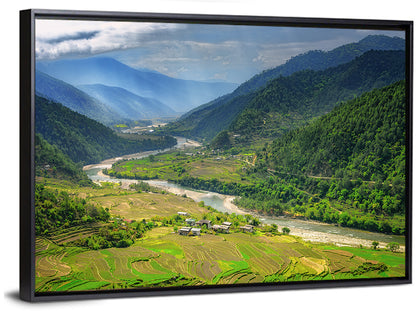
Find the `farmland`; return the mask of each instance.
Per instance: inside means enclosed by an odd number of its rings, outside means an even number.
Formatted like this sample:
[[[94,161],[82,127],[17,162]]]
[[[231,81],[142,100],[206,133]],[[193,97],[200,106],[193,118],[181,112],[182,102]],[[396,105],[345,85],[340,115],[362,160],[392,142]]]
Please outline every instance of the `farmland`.
[[[152,179],[175,180],[184,176],[199,177],[206,179],[215,179],[225,182],[237,182],[248,183],[247,176],[244,171],[251,164],[248,160],[252,160],[253,154],[229,155],[220,155],[215,153],[198,151],[190,152],[171,151],[154,156],[141,159],[121,161],[115,164],[112,168],[105,171],[109,175],[119,178],[129,178],[145,180]]]
[[[276,282],[310,280],[326,280],[360,278],[395,277],[403,276],[405,260],[404,254],[380,249],[376,250],[361,248],[341,247],[325,244],[314,244],[306,242],[297,237],[271,231],[269,227],[258,227],[254,233],[242,233],[238,226],[250,222],[250,217],[223,214],[212,210],[187,198],[166,193],[153,193],[121,189],[116,185],[105,185],[101,187],[80,187],[58,181],[44,179],[45,187],[51,190],[66,190],[71,196],[83,198],[89,202],[108,209],[111,215],[110,223],[89,223],[53,231],[46,235],[38,236],[36,240],[36,292],[105,290],[131,288],[179,286]],[[119,230],[135,221],[151,224],[146,231],[132,242],[128,247],[111,247],[94,249],[79,242],[95,236],[107,225],[111,230]],[[184,220],[177,216],[177,211],[186,211],[191,218],[200,219],[208,217],[214,222],[233,221],[229,234],[203,229],[201,236],[183,236],[176,233],[177,228]]]

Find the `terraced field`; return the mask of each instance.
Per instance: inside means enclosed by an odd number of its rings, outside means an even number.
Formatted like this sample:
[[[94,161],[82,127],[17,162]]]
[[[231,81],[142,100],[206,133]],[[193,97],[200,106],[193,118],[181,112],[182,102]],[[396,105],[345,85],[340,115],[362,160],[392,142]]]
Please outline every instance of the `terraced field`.
[[[175,215],[180,211],[189,213],[196,217],[200,217],[209,211],[205,208],[200,206],[191,199],[173,195],[171,194],[147,193],[130,193],[129,195],[121,196],[113,196],[109,195],[97,196],[93,198],[94,201],[109,209],[112,215],[119,215],[124,218],[137,220],[140,219],[149,219],[155,216],[165,217]]]
[[[149,232],[132,246],[127,248],[112,248],[100,250],[89,250],[81,248],[59,246],[51,240],[38,238],[36,242],[36,291],[54,291],[106,289],[199,285],[253,283],[312,280],[403,276],[404,255],[400,253],[393,253],[381,250],[376,251],[368,249],[341,248],[325,245],[312,245],[292,236],[270,236],[239,233],[225,234],[206,234],[196,237],[181,236],[173,232],[171,227],[158,227]]]
[[[404,272],[405,258],[403,253],[393,253],[389,251],[341,247],[325,244],[312,244],[294,236],[278,234],[274,235],[260,228],[254,233],[238,233],[238,226],[233,226],[230,234],[220,234],[204,230],[201,236],[184,236],[174,233],[176,225],[154,220],[152,228],[133,240],[131,246],[123,248],[92,249],[73,245],[85,245],[76,242],[99,236],[104,231],[118,230],[109,224],[87,224],[69,228],[60,229],[36,239],[36,288],[37,292],[58,291],[79,291],[155,287],[278,282],[310,280],[327,280],[361,278],[402,277]],[[191,218],[200,219],[205,215],[213,212],[188,198],[164,193],[150,193],[124,190],[116,185],[105,185],[99,188],[73,187],[52,179],[46,186],[55,189],[65,189],[70,195],[80,197],[108,209],[114,218],[125,220],[147,221],[156,216],[174,219],[178,211],[188,212]],[[213,218],[222,223],[224,215],[218,214]],[[234,221],[243,221],[237,217]],[[103,225],[106,230],[100,230]]]
[[[58,230],[54,232],[51,232],[51,236],[50,240],[56,244],[59,245],[63,245],[66,243],[74,241],[79,239],[88,237],[98,232],[98,231],[101,226],[98,224],[92,224],[87,226],[85,225],[74,227],[69,228],[61,230]]]

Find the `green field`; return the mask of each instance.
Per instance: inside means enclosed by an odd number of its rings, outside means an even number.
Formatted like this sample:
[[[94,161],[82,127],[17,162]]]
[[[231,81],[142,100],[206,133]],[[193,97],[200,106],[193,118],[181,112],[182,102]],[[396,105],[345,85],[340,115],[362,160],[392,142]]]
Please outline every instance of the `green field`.
[[[49,180],[46,186],[52,189],[66,189],[73,196],[78,196],[109,208],[111,215],[122,221],[128,219],[153,221],[154,227],[128,247],[96,249],[76,246],[77,241],[93,236],[106,224],[87,224],[57,230],[36,238],[36,292],[59,291],[98,290],[130,288],[203,285],[295,281],[306,280],[327,280],[361,278],[404,277],[405,258],[403,253],[393,253],[389,251],[341,247],[330,245],[308,243],[294,236],[270,233],[266,228],[258,227],[255,233],[240,233],[237,225],[233,225],[229,234],[216,233],[211,230],[203,230],[202,236],[183,236],[175,233],[175,226],[161,219],[173,219],[178,211],[187,211],[190,217],[197,219],[208,217],[219,222],[232,219],[234,222],[247,223],[243,216],[227,215],[215,212],[189,199],[169,194],[128,191],[109,185],[99,188],[69,186],[58,181]]]
[[[289,236],[267,236],[238,233],[226,234],[205,234],[198,237],[181,236],[166,228],[156,228],[144,238],[137,241],[134,245],[124,249],[114,248],[102,250],[88,250],[80,248],[58,246],[49,240],[42,238],[37,238],[36,267],[36,291],[50,291],[129,288],[155,286],[175,286],[274,282],[308,280],[326,280],[360,278],[395,277],[403,276],[405,260],[403,254],[389,252],[382,250],[376,251],[367,249],[339,248],[308,244],[295,237]]]
[[[121,178],[131,178],[144,180],[149,179],[175,180],[183,176],[198,177],[206,179],[217,179],[224,182],[237,182],[248,183],[247,177],[244,171],[247,167],[252,165],[253,158],[253,154],[242,154],[237,156],[227,155],[218,155],[210,152],[196,153],[172,151],[166,153],[140,159],[132,160],[127,160],[114,164],[112,168],[107,170],[107,174]]]

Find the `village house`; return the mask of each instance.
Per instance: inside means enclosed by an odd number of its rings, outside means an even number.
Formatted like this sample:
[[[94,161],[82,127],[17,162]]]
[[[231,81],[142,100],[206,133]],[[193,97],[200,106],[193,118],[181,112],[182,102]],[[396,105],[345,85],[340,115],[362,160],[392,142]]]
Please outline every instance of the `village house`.
[[[185,220],[185,222],[186,222],[188,226],[194,226],[196,222],[195,219],[189,219],[191,218]]]
[[[206,229],[211,229],[211,221],[209,220],[202,219],[204,220],[200,220],[196,222],[196,225],[202,227],[202,226],[206,226],[208,228]]]
[[[191,234],[195,236],[200,236],[201,234],[201,228],[192,228],[191,230]]]
[[[231,222],[223,222],[222,225],[230,227],[232,224]]]
[[[230,228],[229,226],[221,225],[213,225],[212,228],[213,230],[218,232],[229,233],[229,228]]]
[[[181,216],[188,216],[188,213],[186,212],[178,212],[177,214]]]
[[[181,227],[183,228],[179,229],[178,233],[180,234],[178,235],[185,235],[185,236],[189,235],[189,232],[190,234],[192,228],[190,227]]]
[[[246,225],[244,226],[240,226],[240,228],[243,232],[247,232],[252,233],[254,230],[254,226],[250,225]]]

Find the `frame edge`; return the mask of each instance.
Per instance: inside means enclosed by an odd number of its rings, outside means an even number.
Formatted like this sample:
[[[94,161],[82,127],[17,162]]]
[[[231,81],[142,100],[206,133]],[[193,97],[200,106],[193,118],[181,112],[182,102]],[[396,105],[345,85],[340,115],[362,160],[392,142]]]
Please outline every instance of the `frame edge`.
[[[33,165],[34,161],[34,135],[33,137],[34,120],[33,116],[34,110],[33,100],[34,80],[33,74],[34,62],[34,17],[33,10],[20,11],[20,92],[20,161],[20,217],[20,256],[19,271],[20,275],[19,294],[21,299],[27,301],[34,301],[34,221],[33,198],[34,182],[33,184],[34,169]]]
[[[363,282],[341,282],[329,284],[324,283],[285,284],[283,288],[276,285],[269,288],[260,286],[230,287],[225,290],[226,293],[243,292],[267,291],[320,288],[406,284],[412,283],[412,188],[412,165],[413,93],[413,21],[394,21],[343,19],[249,16],[205,15],[187,14],[111,12],[72,11],[63,11],[31,9],[20,11],[20,299],[27,301],[47,301],[108,298],[163,296],[172,295],[209,294],[224,292],[224,288],[178,289],[173,289],[165,291],[155,290],[144,292],[139,291],[110,293],[100,292],[66,294],[57,296],[35,296],[35,278],[34,274],[35,264],[34,252],[35,246],[34,221],[34,115],[35,108],[34,101],[34,86],[35,46],[34,41],[35,17],[43,18],[76,16],[86,18],[108,19],[110,15],[122,20],[134,18],[141,16],[145,19],[158,21],[162,19],[181,21],[195,21],[213,23],[231,18],[231,23],[240,23],[249,19],[258,19],[254,23],[276,23],[275,19],[279,19],[283,24],[297,22],[306,27],[314,22],[323,27],[332,27],[342,24],[352,27],[367,21],[370,28],[383,22],[388,27],[396,27],[406,29],[408,36],[407,40],[408,62],[408,80],[407,85],[408,89],[409,117],[408,122],[409,138],[408,169],[409,175],[408,183],[409,187],[408,200],[409,205],[408,218],[408,237],[406,245],[408,249],[406,261],[408,265],[406,277],[399,280],[367,280]]]

